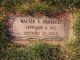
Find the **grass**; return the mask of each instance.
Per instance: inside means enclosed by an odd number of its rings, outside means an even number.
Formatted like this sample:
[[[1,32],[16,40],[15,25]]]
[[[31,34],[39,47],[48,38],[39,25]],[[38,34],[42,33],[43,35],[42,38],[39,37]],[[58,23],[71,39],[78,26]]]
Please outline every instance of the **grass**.
[[[40,12],[45,13],[56,12],[68,10],[70,11],[74,9],[75,8],[79,9],[80,5],[80,0],[13,0],[3,1],[1,0],[0,2],[1,2],[4,4],[0,4],[5,7],[5,11],[10,12],[8,11],[13,11],[17,13],[17,12],[21,13],[26,12],[24,13],[28,13],[31,12],[29,13]],[[3,2],[4,2],[5,3],[3,3]]]
[[[54,45],[44,44],[41,43],[37,44],[25,47],[26,48],[13,46],[7,48],[5,52],[5,54],[3,58],[1,59],[6,60],[61,60],[62,59],[60,46]]]
[[[73,23],[73,27],[75,38],[75,42],[73,46],[74,46],[74,50],[75,54],[72,60],[77,60],[75,59],[79,60],[80,58],[80,12],[76,12],[73,16],[76,17],[72,20],[75,21]]]
[[[65,50],[66,52],[65,56],[67,56],[66,60],[80,60],[80,12],[74,12],[76,13],[72,13],[72,25],[73,33],[72,31],[73,36],[72,36],[70,41],[65,43],[64,48],[64,50],[63,50],[65,54]]]
[[[1,22],[0,20],[0,59],[4,54],[4,50],[7,46],[7,38],[4,32],[5,32],[4,25],[3,19]]]
[[[67,44],[65,43],[64,42],[64,48],[59,45],[58,47],[58,45],[54,46],[56,45],[42,44],[38,44],[30,46],[24,47],[19,46],[15,46],[11,44],[9,45],[7,38],[5,34],[6,29],[5,31],[4,21],[4,17],[7,15],[5,13],[10,11],[18,13],[23,13],[28,14],[26,13],[31,13],[31,14],[36,12],[47,13],[57,12],[67,10],[70,12],[70,11],[72,12],[73,10],[73,13],[75,8],[76,10],[79,9],[80,5],[80,0],[7,0],[9,1],[5,0],[0,0],[0,59],[5,60],[61,60],[59,59],[68,60],[80,60],[80,13],[76,11],[75,15],[74,13],[73,16],[75,18],[71,19],[73,20],[73,32],[75,36],[75,39],[74,39],[73,38],[71,42]],[[74,41],[73,43],[73,39]],[[65,45],[66,44],[66,47]]]

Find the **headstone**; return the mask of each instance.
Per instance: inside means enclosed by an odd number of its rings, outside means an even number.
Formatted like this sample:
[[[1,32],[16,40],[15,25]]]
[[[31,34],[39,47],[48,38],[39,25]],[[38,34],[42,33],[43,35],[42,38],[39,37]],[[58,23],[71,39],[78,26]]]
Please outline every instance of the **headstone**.
[[[7,22],[9,26],[9,30],[8,28],[10,34],[14,40],[14,41],[17,40],[23,40],[21,41],[27,40],[25,41],[30,40],[39,40],[37,39],[42,40],[47,40],[58,41],[62,41],[68,39],[69,33],[69,17],[65,15],[67,14],[61,14],[63,15],[58,15],[57,17],[57,15],[52,17],[44,16],[46,15],[42,16],[37,16],[39,17],[35,16],[15,16],[17,15],[13,16],[9,16],[8,22]]]

